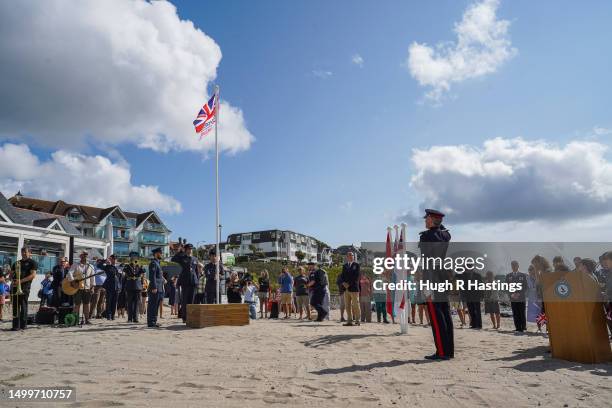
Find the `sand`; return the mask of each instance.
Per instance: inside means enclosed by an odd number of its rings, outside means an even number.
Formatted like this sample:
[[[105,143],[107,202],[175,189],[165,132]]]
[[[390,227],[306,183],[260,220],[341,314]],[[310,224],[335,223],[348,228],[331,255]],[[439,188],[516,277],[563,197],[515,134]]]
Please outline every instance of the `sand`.
[[[69,328],[34,326],[23,332],[7,332],[8,322],[2,323],[0,369],[3,386],[49,386],[68,385],[76,387],[77,401],[65,405],[89,407],[121,406],[220,407],[304,406],[315,407],[376,407],[385,406],[444,407],[501,406],[609,407],[612,399],[612,364],[585,365],[552,359],[546,353],[548,342],[544,335],[532,333],[517,336],[511,331],[512,319],[502,319],[502,331],[455,329],[456,359],[444,362],[430,362],[422,358],[433,351],[431,328],[410,326],[408,335],[398,336],[399,326],[370,323],[357,327],[343,327],[336,321],[322,323],[274,320],[258,320],[247,326],[189,329],[166,313],[161,330],[148,329],[142,324],[95,320],[92,326]]]

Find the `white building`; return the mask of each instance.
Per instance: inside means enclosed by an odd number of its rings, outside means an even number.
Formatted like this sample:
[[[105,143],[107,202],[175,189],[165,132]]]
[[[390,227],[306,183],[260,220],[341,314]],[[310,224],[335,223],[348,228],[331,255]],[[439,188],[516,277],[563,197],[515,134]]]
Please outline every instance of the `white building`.
[[[17,260],[21,258],[21,249],[27,245],[32,251],[32,256],[38,263],[39,269],[30,294],[30,300],[36,300],[38,285],[43,278],[45,273],[50,272],[57,263],[58,256],[72,258],[75,253],[85,250],[89,252],[92,256],[105,257],[109,255],[110,243],[104,240],[93,237],[83,237],[80,232],[64,216],[18,208],[11,205],[9,201],[0,192],[0,266],[4,268],[9,267]]]
[[[233,253],[237,256],[253,255],[255,252],[260,253],[264,256],[269,259],[297,261],[296,252],[300,251],[305,254],[304,261],[312,261],[327,262],[326,257],[329,256],[329,251],[324,249],[328,247],[315,238],[307,235],[285,230],[279,230],[269,230],[248,232],[232,234],[228,235],[227,241],[225,247],[226,250]]]

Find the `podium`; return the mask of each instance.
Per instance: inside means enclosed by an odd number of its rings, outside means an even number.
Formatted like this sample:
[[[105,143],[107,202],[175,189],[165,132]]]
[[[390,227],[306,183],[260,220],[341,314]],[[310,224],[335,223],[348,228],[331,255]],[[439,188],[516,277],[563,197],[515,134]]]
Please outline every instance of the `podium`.
[[[553,357],[561,359],[583,363],[598,363],[612,361],[612,355],[599,287],[594,278],[581,272],[555,272],[542,274],[541,278],[543,286],[543,296],[545,311],[548,321],[549,338]]]
[[[237,326],[249,324],[249,304],[187,304],[186,326],[192,328],[200,328],[214,326]]]

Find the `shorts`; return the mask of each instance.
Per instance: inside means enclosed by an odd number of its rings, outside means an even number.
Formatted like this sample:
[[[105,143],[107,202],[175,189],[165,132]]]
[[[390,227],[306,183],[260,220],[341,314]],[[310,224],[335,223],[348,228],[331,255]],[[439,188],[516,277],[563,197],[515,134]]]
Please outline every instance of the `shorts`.
[[[269,299],[269,293],[267,292],[260,292],[259,294],[258,292],[258,297],[260,300],[261,301]]]
[[[4,305],[6,301],[5,295],[3,294],[1,295],[0,296],[0,305]]]
[[[75,295],[74,296],[74,304],[76,305],[85,304],[89,304],[91,301],[91,290],[79,289]]]
[[[344,310],[345,306],[344,292],[341,293],[340,292],[338,297],[339,301],[339,307]]]
[[[281,304],[291,304],[292,302],[292,293],[281,293]]]
[[[296,296],[296,302],[298,311],[299,310],[305,309],[309,304],[309,296],[307,295],[298,295],[300,296]]]

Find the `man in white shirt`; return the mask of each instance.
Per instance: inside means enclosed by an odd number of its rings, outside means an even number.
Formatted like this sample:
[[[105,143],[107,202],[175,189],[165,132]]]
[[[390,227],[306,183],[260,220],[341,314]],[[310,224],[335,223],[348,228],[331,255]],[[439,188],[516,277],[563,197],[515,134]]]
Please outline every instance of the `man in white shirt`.
[[[85,319],[85,324],[91,324],[89,320],[89,307],[92,295],[91,291],[95,285],[94,269],[92,265],[87,262],[88,253],[84,251],[80,255],[80,262],[72,265],[68,273],[67,277],[69,281],[78,281],[79,289],[74,296],[74,305],[73,312],[79,315],[81,304],[83,304],[83,311]]]
[[[105,292],[104,283],[106,279],[106,275],[104,273],[100,268],[100,261],[94,258],[95,270],[100,275],[95,276],[95,284],[92,291],[92,298],[90,306],[89,317],[91,319],[95,312],[95,318],[99,319],[105,316]]]

